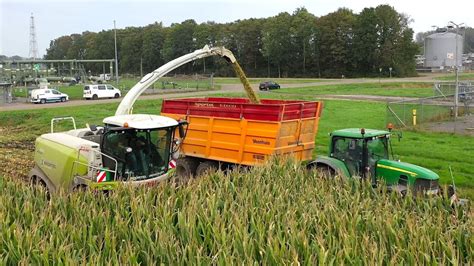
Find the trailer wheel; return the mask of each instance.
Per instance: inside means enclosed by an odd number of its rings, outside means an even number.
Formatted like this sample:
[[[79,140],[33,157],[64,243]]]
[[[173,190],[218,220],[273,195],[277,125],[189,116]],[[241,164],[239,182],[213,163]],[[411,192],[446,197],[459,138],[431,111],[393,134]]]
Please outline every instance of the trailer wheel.
[[[218,170],[219,169],[219,165],[217,162],[213,161],[203,161],[205,162],[201,162],[197,168],[196,173],[196,175],[197,177],[212,173]]]
[[[179,183],[185,183],[187,182],[196,175],[196,171],[198,167],[199,163],[198,159],[190,157],[184,157],[186,158],[181,158],[177,160],[176,171],[176,181]]]

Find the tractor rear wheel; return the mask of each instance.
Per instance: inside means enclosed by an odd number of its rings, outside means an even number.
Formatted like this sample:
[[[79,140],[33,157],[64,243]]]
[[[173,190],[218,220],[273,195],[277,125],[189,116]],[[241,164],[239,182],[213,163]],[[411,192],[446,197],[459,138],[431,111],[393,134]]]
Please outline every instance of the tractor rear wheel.
[[[336,176],[336,172],[333,168],[328,165],[324,164],[313,164],[307,167],[308,171],[317,175],[317,177],[324,178],[333,178]]]
[[[176,176],[175,181],[178,183],[186,183],[196,175],[196,171],[198,167],[199,163],[198,159],[191,157],[183,157],[185,158],[180,158],[177,160],[176,169]]]
[[[319,165],[315,167],[319,177],[328,178],[333,178],[336,176],[336,172],[334,169],[327,165]]]
[[[210,161],[205,161],[199,164],[198,168],[197,166],[196,175],[197,177],[201,176],[215,172],[219,169],[219,165],[217,162],[208,160]]]

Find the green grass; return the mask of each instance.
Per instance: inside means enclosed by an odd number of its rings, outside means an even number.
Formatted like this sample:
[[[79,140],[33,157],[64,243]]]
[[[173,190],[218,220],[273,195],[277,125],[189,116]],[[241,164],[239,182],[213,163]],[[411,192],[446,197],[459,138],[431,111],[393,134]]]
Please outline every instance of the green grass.
[[[267,78],[264,77],[260,78],[248,78],[249,82],[253,84],[258,84],[265,81],[271,80],[276,82],[280,84],[291,84],[308,83],[323,82],[328,81],[332,81],[332,79],[321,79],[289,78]],[[214,78],[214,82],[217,84],[239,84],[241,83],[239,79],[240,78]]]
[[[459,75],[459,79],[462,80],[474,80],[474,73],[460,73]],[[438,78],[440,80],[445,80],[454,81],[456,77],[455,78],[455,74],[448,74],[448,75]]]
[[[433,96],[433,83],[401,83],[371,83],[349,84],[343,84],[296,88],[283,88],[279,90],[273,90],[272,93],[308,94],[309,95],[368,95],[389,96],[412,97],[426,97]]]
[[[439,198],[428,200],[409,197],[402,198],[372,189],[369,183],[338,180],[325,180],[307,172],[301,166],[290,161],[273,161],[265,166],[255,167],[248,172],[216,173],[196,180],[185,186],[177,187],[165,182],[153,188],[138,188],[122,187],[106,195],[99,192],[78,192],[68,196],[60,195],[48,201],[41,190],[9,178],[0,179],[0,215],[1,219],[0,242],[0,265],[86,264],[101,265],[159,264],[168,265],[229,265],[233,264],[252,265],[287,265],[291,264],[314,265],[369,265],[373,264],[392,265],[468,264],[473,261],[472,214],[468,208],[451,208],[448,201]]]

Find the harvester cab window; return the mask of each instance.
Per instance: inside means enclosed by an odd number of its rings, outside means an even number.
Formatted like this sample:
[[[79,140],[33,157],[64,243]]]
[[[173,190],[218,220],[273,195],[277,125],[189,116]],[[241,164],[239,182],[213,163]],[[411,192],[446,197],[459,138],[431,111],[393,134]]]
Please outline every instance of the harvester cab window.
[[[164,174],[168,163],[169,151],[169,144],[173,130],[169,129],[150,129],[138,130],[134,129],[120,130],[111,130],[104,135],[102,146],[105,153],[115,158],[118,162],[118,175],[121,179],[140,180],[155,177]],[[113,163],[104,156],[104,167],[113,168]],[[165,146],[158,142],[159,136],[165,140]]]

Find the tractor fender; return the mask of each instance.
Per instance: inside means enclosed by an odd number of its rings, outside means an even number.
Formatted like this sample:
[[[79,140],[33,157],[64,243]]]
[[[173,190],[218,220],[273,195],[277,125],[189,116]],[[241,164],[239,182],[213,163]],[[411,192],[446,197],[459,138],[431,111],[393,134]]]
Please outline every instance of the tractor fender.
[[[307,164],[307,168],[316,167],[325,165],[331,168],[337,173],[342,176],[350,178],[349,177],[351,176],[347,167],[343,161],[333,158],[325,156],[317,156],[316,159]]]
[[[29,175],[28,175],[31,181],[33,178],[34,177],[38,178],[41,180],[46,184],[48,191],[52,194],[56,192],[56,188],[51,181],[43,171],[35,164],[35,165],[29,173]]]

